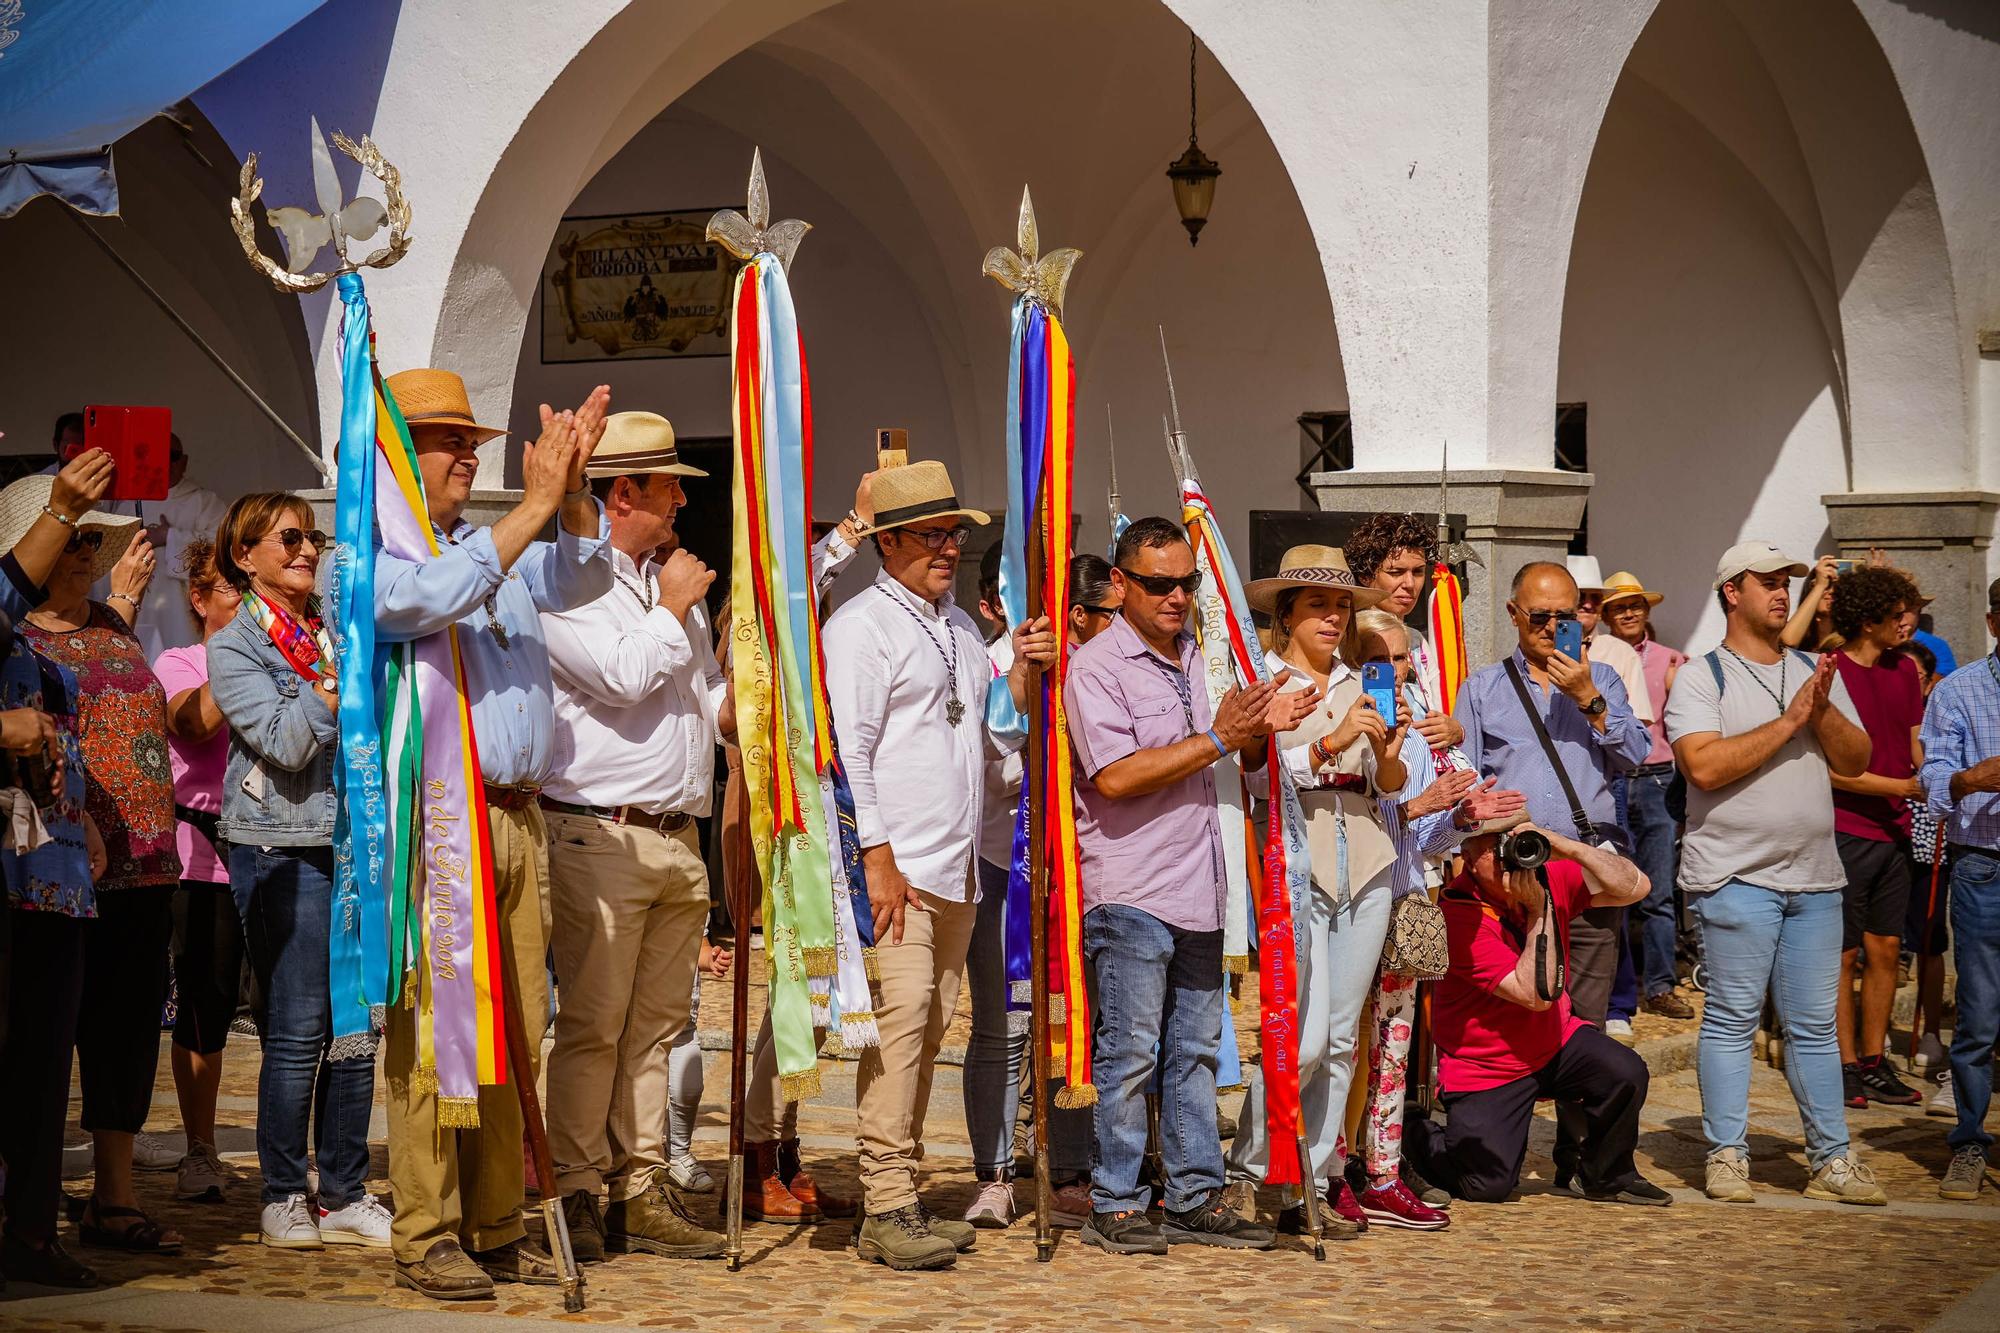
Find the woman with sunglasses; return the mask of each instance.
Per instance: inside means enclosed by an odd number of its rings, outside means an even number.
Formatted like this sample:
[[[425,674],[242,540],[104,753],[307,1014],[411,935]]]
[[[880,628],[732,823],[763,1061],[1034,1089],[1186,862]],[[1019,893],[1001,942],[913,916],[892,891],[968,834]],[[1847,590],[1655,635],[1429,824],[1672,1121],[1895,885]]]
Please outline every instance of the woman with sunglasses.
[[[45,599],[17,628],[36,652],[75,674],[73,706],[85,774],[85,807],[105,846],[108,866],[96,884],[97,921],[85,934],[84,990],[76,1037],[82,1093],[81,1124],[93,1137],[94,1190],[78,1219],[81,1239],[88,1246],[177,1254],[181,1238],[143,1215],[133,1190],[133,1146],[151,1108],[161,1016],[167,993],[172,891],[181,877],[174,831],[172,778],[166,742],[165,696],[130,627],[155,569],[155,554],[132,518],[94,513],[73,528],[46,581]],[[91,600],[91,587],[108,574],[111,591],[104,603]]]
[[[230,845],[229,876],[264,1006],[256,1141],[263,1178],[261,1243],[278,1248],[317,1249],[330,1242],[387,1248],[392,1216],[365,1191],[369,1162],[367,1130],[374,1089],[373,1042],[333,1042],[329,966],[333,884],[334,774],[338,686],[333,651],[314,588],[327,537],[315,528],[312,507],[296,495],[260,492],[234,502],[217,533],[217,568],[243,599],[235,618],[208,640],[210,687],[216,708],[230,729],[220,832]],[[307,1157],[309,1123],[317,1119],[318,1203],[308,1198]]]

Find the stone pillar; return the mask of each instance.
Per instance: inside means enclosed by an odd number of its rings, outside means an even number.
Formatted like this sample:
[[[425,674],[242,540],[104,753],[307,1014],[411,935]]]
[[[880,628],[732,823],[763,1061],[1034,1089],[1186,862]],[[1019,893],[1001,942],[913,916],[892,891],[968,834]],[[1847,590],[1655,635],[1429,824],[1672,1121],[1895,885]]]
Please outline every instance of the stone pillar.
[[[1593,480],[1592,475],[1540,469],[1452,470],[1447,509],[1465,520],[1465,539],[1480,561],[1468,570],[1464,598],[1468,657],[1474,668],[1494,662],[1513,644],[1505,609],[1513,573],[1535,559],[1561,562],[1581,519]],[[1322,511],[1359,514],[1383,511],[1404,511],[1436,515],[1440,475],[1434,471],[1388,472],[1341,471],[1315,473],[1310,480]]]
[[[1915,575],[1924,592],[1935,599],[1929,608],[1937,633],[1951,644],[1962,662],[1976,657],[1989,647],[1984,621],[1988,580],[1987,550],[1994,534],[1996,512],[2000,512],[2000,493],[1980,490],[1847,493],[1822,495],[1835,541],[1843,558],[1865,559],[1871,547],[1883,548],[1892,564]]]

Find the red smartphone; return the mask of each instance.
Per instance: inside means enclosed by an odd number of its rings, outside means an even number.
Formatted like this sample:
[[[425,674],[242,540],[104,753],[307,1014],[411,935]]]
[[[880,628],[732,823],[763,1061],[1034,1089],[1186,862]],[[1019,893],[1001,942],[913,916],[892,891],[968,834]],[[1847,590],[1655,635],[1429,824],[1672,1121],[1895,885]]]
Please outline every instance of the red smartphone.
[[[116,467],[105,499],[119,501],[160,501],[168,498],[171,410],[165,407],[125,406],[86,406],[83,451],[98,447],[110,454]]]

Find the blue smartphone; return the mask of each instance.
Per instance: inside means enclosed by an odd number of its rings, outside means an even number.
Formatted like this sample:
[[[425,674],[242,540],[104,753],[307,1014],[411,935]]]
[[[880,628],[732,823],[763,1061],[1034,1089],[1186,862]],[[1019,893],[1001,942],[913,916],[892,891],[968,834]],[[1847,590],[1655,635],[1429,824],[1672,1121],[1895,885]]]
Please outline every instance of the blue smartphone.
[[[1556,650],[1573,660],[1581,660],[1583,633],[1581,621],[1574,619],[1556,621],[1554,632],[1554,644]]]
[[[1394,665],[1384,662],[1368,662],[1362,666],[1362,684],[1364,692],[1373,698],[1378,712],[1391,730],[1397,725],[1397,702]]]

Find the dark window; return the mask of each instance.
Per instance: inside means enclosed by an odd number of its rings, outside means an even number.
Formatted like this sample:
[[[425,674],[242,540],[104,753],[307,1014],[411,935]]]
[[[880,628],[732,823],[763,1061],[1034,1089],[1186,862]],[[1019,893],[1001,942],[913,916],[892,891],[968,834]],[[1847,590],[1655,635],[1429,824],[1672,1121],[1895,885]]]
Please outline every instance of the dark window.
[[[1317,496],[1310,482],[1312,473],[1353,470],[1354,454],[1350,414],[1345,411],[1311,411],[1299,415],[1301,465],[1296,480],[1310,508],[1317,508]]]
[[[1589,473],[1587,430],[1587,403],[1557,404],[1555,419],[1555,466],[1557,470],[1578,473]],[[1589,554],[1589,511],[1587,503],[1579,526],[1568,546],[1569,554]]]

